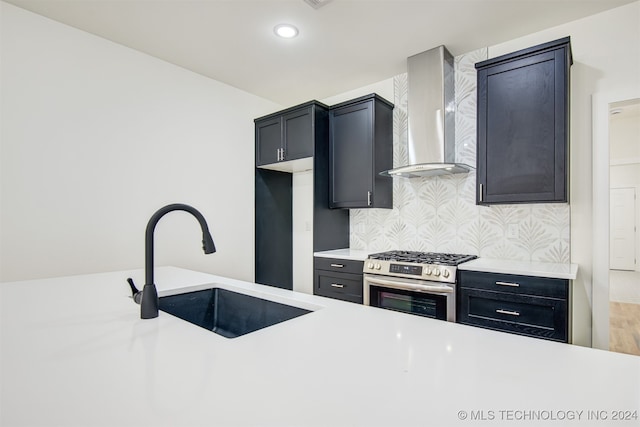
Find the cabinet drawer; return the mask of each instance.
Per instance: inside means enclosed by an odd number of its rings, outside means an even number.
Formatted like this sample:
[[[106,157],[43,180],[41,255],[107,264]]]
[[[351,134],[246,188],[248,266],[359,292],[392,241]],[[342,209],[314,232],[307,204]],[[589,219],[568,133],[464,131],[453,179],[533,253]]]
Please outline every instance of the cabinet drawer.
[[[364,261],[346,260],[347,259],[334,258],[314,257],[314,269],[324,270],[336,272],[344,273],[363,274]]]
[[[363,304],[363,278],[362,274],[353,274],[337,273],[321,270],[315,270],[314,294],[356,303]]]
[[[501,292],[497,292],[461,287],[458,294],[459,305],[458,322],[469,325],[558,341],[567,342],[568,334],[567,311],[567,301],[562,299],[538,297]]]
[[[459,286],[469,288],[490,290],[490,291],[514,293],[514,294],[540,296],[553,298],[568,299],[568,291],[569,281],[565,279],[557,279],[517,275],[513,275],[468,271],[460,271],[459,282]]]

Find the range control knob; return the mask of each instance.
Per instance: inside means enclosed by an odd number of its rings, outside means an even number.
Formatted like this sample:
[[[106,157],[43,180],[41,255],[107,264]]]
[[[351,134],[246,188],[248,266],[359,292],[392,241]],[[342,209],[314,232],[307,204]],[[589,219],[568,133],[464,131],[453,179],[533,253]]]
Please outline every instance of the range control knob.
[[[431,275],[432,273],[432,272],[431,268],[427,267],[425,271],[426,276],[427,275]]]
[[[435,269],[434,271],[434,275],[437,277],[440,276],[440,271],[439,269]]]
[[[375,265],[375,269],[378,270],[382,269],[381,268],[381,264],[380,263],[376,263]]]
[[[374,266],[373,262],[369,262],[367,265],[367,268],[371,270],[372,268],[373,270]]]
[[[450,274],[448,270],[443,270],[442,272],[442,276],[445,278],[447,278],[451,275]]]

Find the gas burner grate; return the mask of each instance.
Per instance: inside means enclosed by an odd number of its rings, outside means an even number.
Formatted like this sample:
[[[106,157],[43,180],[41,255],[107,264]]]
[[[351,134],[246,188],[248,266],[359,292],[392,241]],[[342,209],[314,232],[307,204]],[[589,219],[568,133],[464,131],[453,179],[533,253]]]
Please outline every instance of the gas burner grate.
[[[478,258],[474,255],[470,255],[445,253],[421,252],[415,251],[405,251],[395,250],[368,255],[370,259],[383,260],[390,261],[429,264],[435,264],[449,266],[456,266],[464,262]]]

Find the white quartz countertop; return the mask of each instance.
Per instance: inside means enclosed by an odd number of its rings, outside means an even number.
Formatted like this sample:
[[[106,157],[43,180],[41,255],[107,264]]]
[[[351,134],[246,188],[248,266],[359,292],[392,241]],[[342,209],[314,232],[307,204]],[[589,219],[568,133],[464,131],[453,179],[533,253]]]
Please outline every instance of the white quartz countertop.
[[[1,284],[1,380],[0,423],[3,427],[24,426],[383,426],[478,426],[638,425],[637,420],[608,424],[618,411],[640,411],[640,357],[614,353],[496,332],[308,295],[165,266],[155,271],[160,296],[176,292],[175,288],[198,289],[212,285],[315,310],[310,314],[230,340],[162,312],[157,319],[140,320],[139,307],[130,300],[127,276],[142,284],[144,273],[140,270],[75,276]],[[606,422],[594,419],[595,414],[608,417]]]
[[[483,258],[480,258],[464,263],[458,266],[458,270],[466,270],[486,272],[532,276],[575,280],[577,275],[578,268],[578,264],[548,263],[544,262],[522,261],[506,260]]]
[[[359,261],[363,261],[367,258],[370,253],[366,251],[360,250],[356,250],[348,248],[343,248],[345,249],[340,249],[324,251],[316,252],[315,251],[314,256],[318,257],[333,258],[345,259]]]

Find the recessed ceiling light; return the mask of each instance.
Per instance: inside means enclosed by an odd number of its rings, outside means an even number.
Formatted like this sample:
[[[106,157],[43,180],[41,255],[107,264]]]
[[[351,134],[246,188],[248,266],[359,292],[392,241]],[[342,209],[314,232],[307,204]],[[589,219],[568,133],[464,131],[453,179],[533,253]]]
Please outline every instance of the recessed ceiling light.
[[[299,32],[298,33],[298,29],[294,26],[290,24],[280,24],[274,27],[274,33],[278,36],[284,38],[293,38],[297,36]]]

